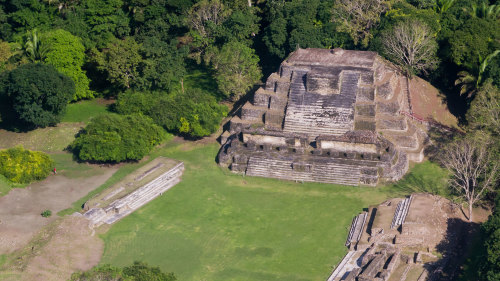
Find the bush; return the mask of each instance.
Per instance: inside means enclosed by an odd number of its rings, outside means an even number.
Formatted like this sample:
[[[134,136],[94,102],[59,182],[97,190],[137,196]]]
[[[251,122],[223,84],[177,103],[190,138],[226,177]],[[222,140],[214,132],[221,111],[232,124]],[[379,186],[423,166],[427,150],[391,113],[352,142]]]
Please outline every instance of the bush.
[[[47,177],[54,166],[54,162],[46,153],[35,151],[26,150],[22,147],[17,147],[4,150],[0,150],[0,174],[4,175],[9,180],[15,183],[29,183],[37,180],[41,180]]]
[[[53,66],[38,64],[26,64],[15,69],[4,75],[0,82],[0,97],[2,105],[2,121],[6,124],[16,124],[28,128],[49,126],[57,124],[65,110],[68,102],[73,98],[75,91],[75,86],[73,81],[68,77],[58,72]]]
[[[52,214],[51,210],[44,210],[41,214],[42,217],[47,218],[51,216]]]
[[[156,124],[162,126],[170,132],[177,134],[181,134],[196,138],[207,136],[215,132],[218,128],[223,117],[227,116],[227,107],[224,105],[219,105],[214,97],[205,93],[198,89],[192,89],[182,93],[169,95],[158,93],[136,92],[128,92],[120,95],[117,102],[116,109],[119,113],[126,114],[132,114],[136,113],[150,116]]]
[[[151,119],[145,116],[137,115],[111,115],[100,115],[96,117],[80,132],[75,140],[70,146],[77,158],[84,161],[101,162],[119,162],[129,160],[140,160],[156,145],[165,139],[166,135],[163,129],[153,123]]]
[[[157,267],[150,267],[148,264],[136,261],[133,265],[122,268],[114,267],[110,265],[104,265],[96,267],[86,272],[79,272],[72,274],[70,281],[98,281],[102,280],[117,281],[149,281],[153,280],[160,281],[173,281],[178,280],[173,273],[164,273]]]

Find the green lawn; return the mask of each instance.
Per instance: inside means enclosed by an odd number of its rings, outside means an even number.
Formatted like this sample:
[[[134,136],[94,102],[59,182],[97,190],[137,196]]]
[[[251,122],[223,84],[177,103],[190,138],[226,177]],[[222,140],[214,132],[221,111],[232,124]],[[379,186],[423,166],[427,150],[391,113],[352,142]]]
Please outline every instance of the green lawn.
[[[172,145],[154,153],[184,161],[186,168],[183,181],[162,196],[117,223],[102,236],[105,242],[105,251],[101,262],[121,266],[130,264],[137,259],[160,267],[165,271],[173,271],[182,280],[325,280],[335,265],[343,256],[347,249],[343,246],[352,217],[370,205],[379,203],[391,196],[400,196],[406,194],[412,184],[431,164],[416,165],[416,172],[399,184],[380,188],[338,186],[313,183],[299,183],[236,175],[218,167],[213,160],[219,147],[215,144],[193,147],[188,144],[179,146]],[[441,174],[432,172],[435,177],[426,179],[434,182]]]
[[[100,114],[105,113],[109,113],[107,105],[107,101],[103,99],[94,99],[92,100],[85,100],[74,103],[68,104],[65,114],[62,119],[62,122],[87,122],[93,117]]]

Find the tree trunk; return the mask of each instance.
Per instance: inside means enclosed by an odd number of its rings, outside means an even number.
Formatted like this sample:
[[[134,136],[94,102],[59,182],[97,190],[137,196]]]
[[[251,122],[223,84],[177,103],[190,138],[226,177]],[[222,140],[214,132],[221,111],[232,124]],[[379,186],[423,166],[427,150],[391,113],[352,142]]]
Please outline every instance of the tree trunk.
[[[251,0],[248,0],[248,6],[251,7],[252,5],[252,4]]]
[[[469,222],[472,222],[472,206],[473,206],[472,202],[469,202]]]
[[[184,92],[184,87],[183,82],[183,78],[182,77],[180,82],[181,84],[181,88],[183,94]]]

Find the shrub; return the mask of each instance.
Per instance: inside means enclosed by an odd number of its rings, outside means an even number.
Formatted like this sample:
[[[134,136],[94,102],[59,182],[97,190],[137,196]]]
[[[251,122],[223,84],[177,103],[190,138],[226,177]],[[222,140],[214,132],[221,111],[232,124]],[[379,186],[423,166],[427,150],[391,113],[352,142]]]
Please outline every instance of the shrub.
[[[4,150],[0,150],[0,174],[4,175],[9,180],[15,183],[29,183],[33,181],[43,179],[47,177],[54,166],[54,162],[46,153],[35,151],[26,150],[22,147],[17,147]]]
[[[73,273],[70,280],[73,281],[98,281],[102,280],[117,281],[150,281],[154,280],[161,281],[173,281],[177,280],[173,272],[165,273],[161,271],[159,267],[152,267],[145,263],[135,261],[133,265],[122,268],[112,266],[107,264],[95,267],[87,272],[81,272]]]
[[[49,209],[45,210],[41,213],[41,215],[42,217],[47,218],[51,216],[52,214],[51,210],[47,210]]]
[[[58,72],[53,66],[38,64],[25,64],[7,73],[0,82],[0,88],[2,108],[2,118],[4,123],[8,124],[17,123],[18,125],[30,128],[37,127],[44,127],[54,125],[58,123],[66,108],[67,103],[73,98],[75,91],[75,86],[73,81],[68,77]]]
[[[156,145],[166,138],[166,134],[162,128],[154,124],[150,118],[142,115],[108,115],[96,116],[79,134],[75,140],[70,146],[74,153],[80,160],[98,162],[119,162],[129,160],[140,160]]]
[[[120,95],[117,104],[116,108],[119,113],[126,114],[137,113],[147,115],[151,117],[155,123],[163,127],[170,132],[177,134],[183,134],[194,138],[207,136],[215,132],[218,128],[223,117],[227,116],[227,107],[224,105],[219,105],[214,97],[205,93],[198,89],[192,89],[182,93],[169,95],[158,93],[136,92],[130,92]]]

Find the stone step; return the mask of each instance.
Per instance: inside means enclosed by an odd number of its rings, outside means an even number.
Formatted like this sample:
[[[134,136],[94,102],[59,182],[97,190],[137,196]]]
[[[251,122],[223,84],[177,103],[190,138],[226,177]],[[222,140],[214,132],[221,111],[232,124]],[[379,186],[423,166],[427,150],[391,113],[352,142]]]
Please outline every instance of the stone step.
[[[347,253],[342,260],[337,266],[330,276],[327,280],[328,281],[340,280],[343,276],[342,276],[345,271],[344,268],[348,262],[349,262],[356,252],[357,251],[351,251]]]
[[[257,176],[270,177],[282,179],[288,179],[300,181],[308,181],[340,184],[353,185],[359,185],[360,173],[360,167],[344,165],[339,165],[334,163],[322,164],[315,164],[313,172],[303,171],[297,171],[292,168],[292,161],[287,161],[255,157],[251,157],[249,161],[246,174],[252,176]]]
[[[175,178],[170,181],[163,186],[162,185],[161,189],[157,189],[153,191],[147,196],[145,196],[139,199],[130,204],[129,205],[130,208],[134,210],[139,208],[155,198],[175,185],[180,182],[180,178]]]

